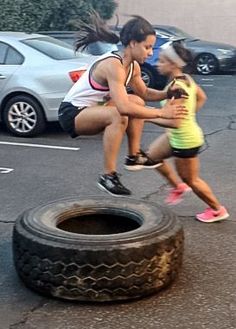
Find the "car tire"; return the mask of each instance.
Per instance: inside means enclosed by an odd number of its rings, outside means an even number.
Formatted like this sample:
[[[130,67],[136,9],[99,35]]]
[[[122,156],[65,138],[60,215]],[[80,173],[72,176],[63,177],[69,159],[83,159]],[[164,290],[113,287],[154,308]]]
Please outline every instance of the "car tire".
[[[218,71],[219,67],[219,64],[217,59],[213,54],[207,53],[203,53],[199,55],[198,56],[195,61],[195,67],[196,73],[203,75],[207,75],[214,74]]]
[[[16,271],[27,287],[45,295],[68,300],[100,302],[133,299],[152,294],[169,285],[174,279],[179,271],[182,261],[184,236],[182,226],[173,214],[169,210],[151,203],[126,198],[91,197],[87,199],[78,199],[72,198],[58,201],[24,212],[16,221],[13,232],[13,254]]]
[[[37,101],[33,98],[29,96],[25,95],[19,95],[13,97],[9,100],[4,107],[3,114],[3,120],[8,130],[16,136],[25,137],[30,137],[35,136],[43,132],[45,128],[46,124],[45,116],[41,107]]]
[[[151,68],[150,68],[146,66],[141,66],[141,75],[142,79],[147,87],[152,88],[156,87],[155,86],[155,75]]]

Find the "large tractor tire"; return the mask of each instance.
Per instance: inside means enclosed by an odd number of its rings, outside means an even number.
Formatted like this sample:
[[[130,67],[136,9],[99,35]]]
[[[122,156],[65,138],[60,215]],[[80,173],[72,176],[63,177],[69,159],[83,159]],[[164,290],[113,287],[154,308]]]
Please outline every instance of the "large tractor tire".
[[[99,302],[132,299],[152,294],[169,285],[178,273],[182,260],[184,235],[182,227],[173,213],[166,209],[152,203],[125,198],[108,198],[93,197],[85,199],[68,199],[58,201],[29,210],[20,215],[15,224],[13,235],[13,253],[16,270],[26,286],[42,294],[63,299],[82,301],[95,301]]]

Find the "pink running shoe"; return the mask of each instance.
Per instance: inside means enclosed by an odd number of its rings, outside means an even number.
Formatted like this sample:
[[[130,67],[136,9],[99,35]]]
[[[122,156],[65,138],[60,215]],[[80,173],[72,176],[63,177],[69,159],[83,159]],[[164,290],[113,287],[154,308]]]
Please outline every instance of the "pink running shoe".
[[[199,221],[207,223],[210,223],[219,221],[227,219],[229,217],[229,213],[227,211],[225,207],[221,206],[219,210],[217,210],[217,211],[211,208],[207,208],[203,213],[199,214],[196,215],[196,217]]]
[[[176,205],[183,201],[183,197],[184,195],[192,190],[188,185],[184,183],[180,183],[177,188],[172,188],[169,194],[165,200],[165,203],[169,205]]]

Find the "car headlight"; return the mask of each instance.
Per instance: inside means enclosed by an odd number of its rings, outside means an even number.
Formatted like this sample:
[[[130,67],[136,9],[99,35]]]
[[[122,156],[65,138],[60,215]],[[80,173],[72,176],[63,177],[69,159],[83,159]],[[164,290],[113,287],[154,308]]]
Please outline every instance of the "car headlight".
[[[221,52],[222,55],[233,56],[234,56],[235,52],[233,50],[227,49],[223,49],[220,48],[216,49],[220,52]]]

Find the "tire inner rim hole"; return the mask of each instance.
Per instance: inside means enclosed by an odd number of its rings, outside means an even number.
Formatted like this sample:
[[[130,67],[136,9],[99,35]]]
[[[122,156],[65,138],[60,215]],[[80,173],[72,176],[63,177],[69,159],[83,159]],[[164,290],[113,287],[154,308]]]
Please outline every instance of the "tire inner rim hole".
[[[61,221],[57,224],[57,228],[61,229],[61,230],[73,233],[89,235],[106,235],[123,233],[138,229],[142,225],[142,221],[137,215],[131,214],[126,215],[122,214],[122,215],[110,213],[95,213],[91,214],[80,215],[70,218],[61,219]]]

